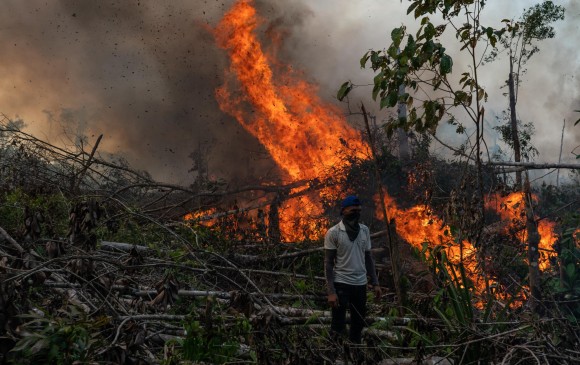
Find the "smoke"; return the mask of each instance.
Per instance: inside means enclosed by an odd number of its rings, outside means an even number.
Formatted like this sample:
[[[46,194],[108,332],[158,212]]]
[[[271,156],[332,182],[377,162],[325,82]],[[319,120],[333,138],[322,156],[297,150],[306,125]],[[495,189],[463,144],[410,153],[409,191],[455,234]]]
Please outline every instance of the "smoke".
[[[220,84],[227,61],[223,53],[215,47],[209,27],[217,22],[230,5],[221,1],[174,1],[169,3],[148,1],[93,2],[69,0],[55,1],[22,1],[4,1],[5,9],[0,16],[0,50],[2,57],[0,64],[0,111],[13,118],[21,117],[35,135],[60,143],[72,143],[71,136],[81,133],[89,137],[89,142],[94,142],[98,134],[105,134],[101,151],[123,154],[137,168],[150,171],[157,179],[187,183],[191,178],[187,171],[192,167],[191,153],[202,154],[208,165],[209,173],[219,177],[243,177],[257,172],[252,170],[253,164],[263,164],[263,152],[259,144],[230,117],[221,113],[214,97],[214,91]]]
[[[564,119],[566,123],[562,145],[562,162],[575,163],[575,156],[571,152],[580,153],[580,130],[578,126],[574,127],[574,122],[580,118],[580,114],[574,111],[580,109],[580,81],[577,76],[580,70],[580,57],[575,40],[579,34],[580,4],[574,0],[553,1],[566,9],[564,21],[559,21],[553,24],[556,32],[556,38],[545,40],[537,44],[540,50],[528,63],[526,72],[523,76],[518,99],[518,118],[525,123],[533,123],[535,127],[535,133],[532,138],[532,142],[540,152],[539,161],[552,162],[558,162]],[[518,1],[514,17],[518,17],[524,8],[533,5],[523,1]],[[501,101],[507,104],[506,98],[491,105],[498,110],[502,106]],[[497,65],[506,69],[506,62],[501,63]],[[498,18],[503,13],[495,12]],[[550,180],[554,180],[555,176],[550,176]]]
[[[215,89],[222,84],[228,61],[223,51],[217,48],[210,31],[233,2],[208,0],[160,2],[131,0],[110,2],[66,0],[48,2],[39,0],[5,0],[0,19],[0,111],[12,118],[22,117],[32,134],[66,144],[68,136],[82,133],[93,143],[98,134],[104,134],[102,151],[121,153],[137,168],[147,170],[160,180],[187,183],[192,179],[190,154],[202,154],[211,175],[231,180],[262,178],[275,172],[274,165],[258,142],[231,117],[221,112],[214,96]],[[382,1],[361,3],[344,0],[309,1],[301,0],[261,0],[255,2],[264,21],[260,28],[269,38],[280,42],[277,55],[296,70],[303,70],[306,78],[319,84],[319,93],[325,100],[332,100],[341,83],[349,79],[361,86],[353,90],[351,111],[359,112],[354,102],[365,101],[367,108],[382,118],[387,113],[369,100],[373,73],[359,68],[359,59],[369,48],[382,49],[390,43],[390,29],[403,24],[413,24],[415,20],[405,14],[408,3]],[[528,66],[518,105],[520,119],[536,124],[535,144],[541,152],[539,160],[552,162],[557,160],[563,118],[567,120],[563,157],[572,158],[571,151],[579,142],[580,128],[571,126],[578,116],[580,82],[577,77],[580,65],[575,47],[580,11],[578,2],[561,0],[555,3],[567,6],[566,20],[557,24],[557,37],[540,45],[541,51]],[[508,105],[500,87],[504,82],[505,66],[498,62],[482,72],[490,98],[487,115],[500,112]],[[527,1],[487,3],[487,19],[518,18]],[[458,59],[454,68],[458,72],[462,61]],[[350,118],[355,124],[361,119],[354,116]]]
[[[405,12],[409,2],[355,2],[344,0],[332,1],[332,6],[326,2],[306,2],[310,8],[301,24],[292,31],[287,50],[302,68],[309,70],[308,74],[316,75],[325,96],[332,97],[343,81],[350,80],[359,86],[352,95],[351,101],[365,101],[368,109],[373,73],[368,70],[358,70],[359,60],[368,49],[384,49],[391,43],[389,30],[404,24],[409,32],[415,32],[418,22]],[[518,102],[518,118],[524,123],[533,123],[535,128],[532,144],[540,151],[536,160],[542,162],[557,162],[559,158],[561,134],[564,119],[566,123],[562,145],[562,162],[575,162],[575,155],[580,153],[580,127],[572,125],[580,116],[575,110],[580,110],[580,81],[578,77],[580,69],[580,54],[575,40],[579,32],[580,3],[574,0],[553,1],[566,9],[565,20],[554,23],[557,37],[539,42],[540,51],[532,58],[523,77]],[[500,123],[495,117],[508,108],[505,84],[508,77],[509,67],[505,57],[479,68],[479,76],[489,95],[489,102],[485,105],[487,118],[488,144],[498,143],[503,150],[509,152],[509,148],[501,143],[491,128]],[[520,0],[508,2],[487,2],[482,21],[485,25],[501,28],[501,19],[519,19],[524,10],[541,1]],[[454,35],[450,32],[442,41],[454,58],[454,72],[458,74],[469,71],[470,60],[465,59],[465,52],[460,52]],[[444,139],[457,146],[462,142],[462,137],[456,135],[453,130],[442,126],[438,131]],[[380,118],[384,117],[375,104],[370,107]],[[555,174],[551,174],[547,179],[555,181]],[[431,18],[436,23],[443,23],[436,17]],[[351,110],[357,112],[357,105],[351,105]],[[469,127],[470,121],[463,119],[464,124]]]

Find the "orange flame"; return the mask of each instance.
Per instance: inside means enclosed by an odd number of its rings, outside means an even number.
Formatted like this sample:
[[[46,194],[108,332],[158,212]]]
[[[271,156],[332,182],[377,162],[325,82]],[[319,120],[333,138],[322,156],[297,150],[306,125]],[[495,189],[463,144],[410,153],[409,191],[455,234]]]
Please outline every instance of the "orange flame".
[[[464,240],[461,245],[455,243],[449,226],[444,224],[441,218],[437,217],[428,205],[417,205],[407,209],[400,209],[392,197],[385,195],[384,200],[389,218],[396,218],[395,222],[396,232],[400,237],[413,246],[420,249],[426,244],[432,248],[437,245],[444,246],[449,261],[453,264],[463,263],[467,275],[474,285],[478,293],[484,293],[485,285],[479,273],[475,247],[468,241]],[[513,228],[522,227],[522,220],[525,216],[524,205],[524,193],[514,193],[503,198],[498,195],[490,196],[485,203],[486,207],[497,212],[503,222],[509,222],[505,229],[514,232]],[[541,219],[538,223],[538,230],[541,238],[539,245],[540,253],[539,266],[540,270],[546,270],[550,264],[550,259],[556,255],[552,247],[558,238],[554,231],[555,223]],[[376,196],[376,216],[380,219],[384,219],[378,196]],[[521,228],[521,233],[516,236],[521,243],[525,243],[527,239],[527,232]],[[489,284],[494,284],[492,279]],[[534,195],[533,199],[538,199]]]
[[[216,223],[216,219],[212,216],[217,212],[217,208],[208,208],[210,209],[191,212],[186,214],[183,218],[186,221],[195,221],[205,226],[210,227]]]
[[[234,4],[214,30],[215,37],[219,45],[228,52],[231,62],[228,75],[235,77],[242,89],[241,93],[232,91],[232,80],[216,90],[216,96],[221,109],[225,112],[235,117],[244,128],[261,142],[281,169],[293,180],[310,180],[325,175],[330,168],[343,166],[347,163],[340,155],[350,149],[350,156],[365,158],[366,146],[358,132],[348,125],[337,107],[322,101],[317,95],[317,87],[288,72],[274,75],[271,65],[282,64],[272,56],[265,53],[256,35],[256,29],[262,21],[257,15],[251,0],[241,0]],[[322,215],[318,197],[310,195],[299,200],[287,200],[281,210],[280,225],[286,239],[298,239],[305,236],[296,231],[293,223]],[[305,237],[315,238],[318,233]]]
[[[257,16],[252,0],[238,0],[213,31],[218,45],[227,52],[231,61],[225,84],[216,90],[216,97],[221,109],[236,118],[241,125],[261,142],[284,173],[291,180],[308,180],[324,177],[331,168],[344,167],[349,163],[340,156],[346,153],[361,159],[366,159],[367,144],[362,140],[358,132],[349,126],[336,107],[319,99],[316,86],[301,79],[283,67],[273,54],[265,53],[255,32],[263,21]],[[459,245],[455,244],[448,226],[444,225],[441,219],[435,216],[429,207],[420,205],[409,209],[399,209],[392,198],[386,197],[389,215],[397,217],[397,233],[410,244],[420,248],[424,242],[446,245],[450,262],[471,261],[468,271],[473,281],[477,282],[475,250],[472,244],[466,241]],[[329,187],[324,191],[285,201],[280,208],[280,227],[286,240],[318,237],[325,228],[311,221],[312,217],[321,218],[320,196],[325,194],[338,195]],[[542,238],[541,248],[549,247],[557,239],[553,232],[553,223],[540,221],[539,231]],[[516,219],[521,212],[514,208],[512,214],[501,209],[496,209],[503,219]],[[295,223],[306,227],[305,231],[295,229]],[[520,240],[525,241],[525,235]]]
[[[449,226],[444,224],[442,220],[434,214],[430,207],[426,205],[417,205],[407,209],[400,209],[397,205],[393,198],[385,194],[384,201],[389,218],[395,218],[396,226],[396,233],[407,242],[416,248],[421,249],[425,243],[431,248],[437,245],[445,247],[447,257],[451,263],[458,264],[462,261],[465,266],[467,275],[479,291],[483,291],[483,284],[480,283],[480,278],[477,272],[475,255],[476,251],[472,244],[467,241],[463,241],[461,246],[456,244],[451,234],[451,230]],[[376,195],[376,216],[380,219],[384,219],[380,201]]]
[[[320,100],[315,86],[288,73],[275,76],[270,65],[280,63],[264,53],[255,31],[261,21],[257,16],[251,0],[243,0],[237,2],[217,26],[214,33],[219,45],[228,52],[231,62],[229,72],[240,82],[243,93],[232,93],[227,83],[216,91],[217,99],[222,110],[234,116],[246,130],[258,138],[281,168],[294,180],[315,178],[324,175],[325,169],[345,163],[338,154],[341,146],[340,139],[347,141],[355,156],[363,158],[366,147],[359,134],[345,122],[338,108]]]
[[[507,221],[511,223],[506,226],[506,230],[517,231],[516,235],[518,239],[522,244],[526,244],[528,234],[525,229],[525,222],[526,218],[525,209],[525,194],[522,192],[515,192],[503,197],[498,194],[490,196],[486,201],[486,208],[496,211],[503,221]],[[555,232],[555,223],[544,219],[538,221],[538,232],[540,236],[540,241],[538,245],[540,253],[539,264],[539,268],[543,271],[550,267],[550,260],[557,255],[552,246],[556,243],[558,236]],[[532,194],[532,199],[537,203],[538,197]]]

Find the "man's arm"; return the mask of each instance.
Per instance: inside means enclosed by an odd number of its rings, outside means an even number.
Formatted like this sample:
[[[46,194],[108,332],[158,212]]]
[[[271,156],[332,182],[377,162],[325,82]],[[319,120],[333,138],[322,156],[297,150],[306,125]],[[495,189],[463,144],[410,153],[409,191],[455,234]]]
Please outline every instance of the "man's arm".
[[[333,272],[334,272],[335,261],[337,254],[337,249],[325,249],[325,271],[327,291],[327,295],[336,294],[336,291],[334,285],[334,276]]]
[[[366,250],[365,253],[365,266],[367,273],[370,277],[372,286],[379,286],[379,283],[378,278],[376,273],[374,259],[370,250]]]

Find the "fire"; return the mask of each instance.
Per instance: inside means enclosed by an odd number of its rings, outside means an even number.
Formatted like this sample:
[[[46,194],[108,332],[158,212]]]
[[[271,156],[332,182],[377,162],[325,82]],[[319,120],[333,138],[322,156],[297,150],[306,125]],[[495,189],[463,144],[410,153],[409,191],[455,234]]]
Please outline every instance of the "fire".
[[[218,45],[227,51],[230,59],[229,75],[231,79],[215,91],[221,110],[235,117],[242,126],[260,141],[278,165],[292,181],[311,180],[326,175],[329,169],[343,166],[348,163],[341,156],[348,152],[351,157],[366,158],[367,147],[358,132],[347,124],[338,108],[321,100],[317,95],[317,87],[297,77],[290,70],[275,75],[272,65],[281,65],[274,55],[265,53],[256,35],[256,29],[263,22],[257,15],[251,0],[239,0],[225,15],[213,32]],[[318,197],[312,194],[299,199],[287,200],[281,210],[280,225],[285,238],[290,240],[304,237],[293,229],[294,223],[323,216]],[[231,76],[236,79],[242,92],[235,90]]]
[[[511,222],[506,227],[507,231],[516,231],[516,236],[521,243],[525,244],[527,240],[527,232],[525,229],[525,222],[526,218],[525,211],[525,194],[522,192],[515,192],[503,197],[498,194],[490,196],[486,201],[486,208],[496,211],[503,221]],[[550,265],[550,260],[556,256],[553,246],[559,238],[555,232],[555,223],[544,219],[538,221],[538,232],[540,236],[540,241],[538,247],[540,252],[539,265],[540,270],[546,270]],[[532,199],[537,203],[538,197],[532,194]]]
[[[456,244],[451,234],[451,230],[449,226],[444,224],[441,218],[437,217],[428,205],[417,205],[407,209],[403,209],[399,208],[393,198],[385,194],[384,201],[389,218],[395,217],[396,233],[403,239],[414,247],[421,249],[426,242],[430,248],[440,245],[445,247],[447,257],[451,263],[456,264],[463,263],[466,270],[466,273],[479,291],[483,291],[483,284],[480,284],[480,278],[477,272],[477,264],[475,258],[476,251],[472,244],[467,241],[463,241],[461,246]],[[384,219],[382,209],[377,195],[375,199],[377,209],[375,213],[378,218]]]
[[[242,92],[232,92],[229,83],[218,89],[216,95],[221,109],[236,118],[246,130],[259,139],[279,166],[285,171],[292,180],[311,179],[325,175],[327,169],[344,163],[339,154],[342,146],[341,139],[347,142],[349,148],[356,157],[365,158],[366,146],[357,132],[347,124],[338,108],[321,100],[317,95],[317,87],[296,77],[290,73],[275,75],[270,65],[281,63],[266,54],[257,38],[256,29],[261,22],[252,6],[252,0],[243,0],[237,2],[216,27],[214,34],[219,45],[227,51],[231,62],[229,71],[239,82]]]
[[[330,170],[348,167],[346,156],[367,160],[368,147],[356,130],[348,125],[337,107],[322,101],[317,95],[317,86],[303,80],[276,58],[275,52],[265,52],[257,36],[257,30],[263,22],[256,12],[252,0],[238,0],[226,14],[213,31],[216,42],[229,54],[230,64],[224,85],[216,90],[216,98],[222,111],[232,115],[245,129],[259,140],[285,174],[284,178],[293,181],[320,179],[324,180]],[[478,282],[474,246],[465,240],[459,246],[450,233],[450,228],[426,206],[421,205],[406,209],[399,209],[392,198],[385,197],[390,217],[397,217],[397,232],[404,240],[417,247],[422,247],[423,243],[442,244],[447,248],[447,255],[452,263],[464,262],[471,280]],[[338,185],[297,197],[284,200],[279,207],[281,232],[285,240],[289,241],[307,238],[317,238],[324,232],[325,226],[320,202],[322,196],[338,196]],[[500,201],[496,210],[503,220],[508,220],[514,224],[520,221],[523,207],[523,195],[516,194]],[[551,246],[556,240],[553,223],[541,220],[538,227],[541,237],[540,247],[544,252],[551,252]],[[541,259],[540,268],[545,268],[552,253],[548,253]],[[523,229],[519,239],[524,243],[526,233]],[[297,225],[305,228],[296,230]]]
[[[201,210],[193,212],[188,213],[182,218],[186,221],[195,221],[200,223],[208,227],[212,226],[217,222],[214,216],[217,212],[217,208],[210,208],[206,210]]]
[[[432,248],[438,245],[445,247],[447,257],[452,264],[463,263],[467,275],[474,285],[478,293],[484,293],[485,285],[480,274],[476,257],[476,250],[471,242],[464,240],[461,245],[456,243],[450,232],[450,227],[443,222],[441,218],[437,217],[428,205],[417,205],[407,209],[400,209],[392,197],[386,195],[384,201],[389,218],[395,217],[396,232],[400,237],[413,246],[421,249],[426,242]],[[527,239],[527,233],[525,229],[524,193],[513,193],[503,198],[498,195],[491,196],[486,201],[486,208],[495,210],[503,221],[508,223],[505,229],[512,234],[514,230],[519,241],[524,245]],[[540,236],[539,248],[540,252],[539,266],[540,270],[546,270],[550,265],[550,259],[556,255],[552,247],[558,238],[554,231],[555,223],[545,220],[540,220],[537,225]],[[376,196],[376,216],[383,220],[383,215],[378,196]],[[493,284],[494,280],[489,281]]]

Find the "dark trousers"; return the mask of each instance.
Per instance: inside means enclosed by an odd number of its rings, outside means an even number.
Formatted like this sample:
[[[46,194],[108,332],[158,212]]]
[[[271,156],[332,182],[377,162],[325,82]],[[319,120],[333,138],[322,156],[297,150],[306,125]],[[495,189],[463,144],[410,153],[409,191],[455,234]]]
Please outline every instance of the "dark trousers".
[[[361,343],[362,339],[361,334],[365,325],[366,307],[366,285],[351,285],[335,282],[334,284],[338,298],[339,306],[332,308],[332,315],[331,330],[336,333],[343,334],[345,330],[346,318],[346,311],[348,307],[350,312],[351,322],[349,334],[349,340],[354,343]]]

